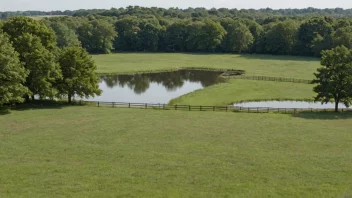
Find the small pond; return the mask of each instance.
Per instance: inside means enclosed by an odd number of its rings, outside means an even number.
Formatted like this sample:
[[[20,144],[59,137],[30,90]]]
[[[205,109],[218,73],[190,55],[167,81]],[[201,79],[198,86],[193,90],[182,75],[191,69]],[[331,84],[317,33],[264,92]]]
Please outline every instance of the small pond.
[[[256,107],[271,108],[288,108],[307,109],[311,109],[309,108],[316,109],[334,109],[335,105],[334,103],[322,104],[320,102],[314,103],[316,102],[300,101],[260,101],[256,102],[246,102],[234,104],[234,106],[248,108]],[[341,104],[340,103],[339,108],[346,108],[345,104]]]
[[[116,102],[146,103],[158,103],[165,104],[169,102],[170,100],[202,88],[227,81],[226,79],[220,76],[224,72],[191,70],[180,70],[178,71],[146,74],[124,75],[113,75],[101,76],[101,81],[99,86],[102,91],[101,96],[88,99],[91,101]]]

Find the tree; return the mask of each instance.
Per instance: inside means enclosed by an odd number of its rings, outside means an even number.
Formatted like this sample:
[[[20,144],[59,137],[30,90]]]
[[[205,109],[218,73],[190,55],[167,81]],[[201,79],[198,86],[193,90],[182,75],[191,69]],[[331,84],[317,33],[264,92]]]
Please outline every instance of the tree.
[[[327,50],[322,52],[322,58],[321,63],[324,67],[318,69],[318,73],[315,73],[316,79],[312,82],[319,85],[314,87],[314,91],[318,94],[315,98],[316,101],[322,101],[322,103],[327,103],[334,99],[335,105],[335,112],[338,112],[339,103],[344,103],[348,107],[352,102],[352,51],[343,46],[339,46],[331,50]]]
[[[81,41],[82,45],[88,52],[93,53],[110,53],[113,48],[113,42],[115,38],[117,35],[116,31],[114,30],[114,26],[107,21],[103,19],[97,19],[99,20],[95,20],[83,23],[77,30],[79,39]]]
[[[249,29],[246,25],[238,21],[234,21],[226,26],[226,29],[227,33],[223,41],[223,45],[222,45],[225,51],[230,52],[236,52],[240,53],[244,51],[248,51],[249,47],[253,44],[254,40],[254,38]]]
[[[78,41],[78,37],[73,29],[70,29],[67,25],[62,22],[55,22],[57,21],[50,23],[50,27],[55,31],[57,44],[58,47],[75,46],[80,46],[81,44],[79,40]]]
[[[152,51],[154,52],[158,50],[159,34],[160,28],[150,23],[146,23],[141,29],[141,30],[139,33],[140,42],[141,42],[140,46],[143,51]]]
[[[333,42],[334,46],[338,46],[343,45],[348,48],[351,49],[352,49],[352,26],[348,26],[350,27],[345,27],[337,29],[335,33],[333,35]]]
[[[221,43],[226,33],[225,29],[220,25],[220,23],[212,21],[213,20],[206,20],[200,30],[200,34],[198,38],[198,50],[205,51],[214,51],[217,46]]]
[[[59,96],[68,96],[68,102],[71,103],[72,97],[76,96],[81,97],[85,97],[87,98],[91,96],[100,95],[101,91],[98,86],[99,80],[95,73],[97,68],[94,62],[87,52],[82,48],[74,46],[70,47],[63,48],[61,52],[58,60],[61,68],[62,74],[62,79],[58,81]]]
[[[297,54],[310,56],[314,55],[314,52],[312,44],[317,35],[320,35],[323,39],[327,36],[331,34],[333,32],[333,28],[332,25],[328,19],[329,18],[318,17],[317,18],[313,18],[303,23],[300,27],[298,33],[298,40],[296,48],[296,52]]]
[[[139,34],[140,30],[139,26],[139,22],[137,18],[135,17],[129,17],[117,21],[115,24],[115,30],[118,34],[118,36],[115,40],[114,43],[114,47],[116,50],[129,51],[135,51],[140,49]]]
[[[16,39],[26,33],[31,34],[31,35],[39,38],[42,45],[47,49],[54,49],[56,45],[56,41],[55,34],[53,30],[49,28],[43,23],[27,17],[14,17],[9,19],[4,22],[2,28],[3,32],[4,32],[9,35],[9,38],[12,43],[13,41],[13,45],[15,49],[15,50],[21,46],[23,44],[20,42],[16,42]]]
[[[39,38],[27,33],[26,33],[16,39],[16,42],[24,43],[22,47],[17,49],[23,62],[25,67],[29,72],[26,80],[25,85],[31,92],[30,96],[32,97],[32,100],[34,100],[34,95],[38,95],[42,98],[47,97],[53,98],[57,91],[54,85],[55,81],[61,78],[61,73],[58,64],[56,63],[56,59],[55,55],[45,48],[42,45]],[[27,103],[29,98],[27,96]]]
[[[25,81],[28,73],[20,62],[19,59],[18,54],[13,48],[10,43],[8,39],[4,34],[0,32],[0,108],[4,104],[19,102],[23,102],[23,96],[29,91],[23,84]]]
[[[9,38],[16,52],[18,52],[20,60],[29,73],[26,79],[25,86],[29,89],[31,93],[25,96],[28,103],[30,95],[34,100],[34,95],[38,95],[41,97],[52,97],[56,94],[56,90],[53,84],[56,80],[56,79],[61,77],[59,68],[56,62],[54,53],[56,49],[56,44],[55,33],[44,24],[29,18],[23,17],[14,17],[4,22],[2,28],[5,33],[9,35]]]
[[[292,20],[288,20],[288,21],[276,23],[265,35],[265,50],[267,53],[274,54],[284,55],[291,54],[293,48],[296,44],[298,28],[299,28],[299,24],[296,22]]]

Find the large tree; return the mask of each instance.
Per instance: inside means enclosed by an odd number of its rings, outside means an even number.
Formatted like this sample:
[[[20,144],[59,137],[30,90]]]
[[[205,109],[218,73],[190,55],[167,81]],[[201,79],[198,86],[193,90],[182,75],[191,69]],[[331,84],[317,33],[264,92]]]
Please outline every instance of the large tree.
[[[296,21],[291,20],[287,20],[287,21],[274,24],[270,29],[265,35],[265,50],[267,53],[283,55],[291,54],[293,48],[296,44],[297,36],[299,25]]]
[[[318,73],[315,73],[316,79],[313,80],[313,83],[318,84],[318,85],[314,87],[314,91],[318,94],[315,98],[316,101],[321,101],[324,103],[329,103],[332,99],[335,103],[335,111],[338,113],[339,103],[343,103],[348,107],[352,102],[352,58],[352,51],[343,46],[339,46],[331,50],[327,50],[322,52],[322,58],[321,63],[323,67],[318,69]]]
[[[253,44],[254,40],[254,38],[248,27],[244,24],[239,21],[234,21],[227,24],[226,23],[225,29],[227,33],[222,43],[222,47],[224,51],[229,52],[235,52],[242,53],[240,52],[248,51],[249,47]]]
[[[324,17],[318,17],[307,20],[300,27],[298,33],[298,40],[296,48],[296,53],[300,55],[304,55],[313,56],[314,54],[314,48],[313,42],[317,36],[322,38],[323,39],[328,36],[333,32],[333,27],[330,18]]]
[[[352,26],[347,26],[349,27],[345,27],[337,29],[335,33],[333,35],[333,42],[334,46],[338,46],[343,45],[348,48],[351,49],[352,49]]]
[[[83,48],[79,47],[67,47],[62,49],[59,58],[59,63],[61,68],[62,74],[62,79],[58,81],[59,95],[63,96],[67,96],[69,104],[72,100],[72,97],[77,96],[83,98],[83,97],[87,98],[90,96],[100,95],[101,91],[98,86],[99,80],[96,75],[96,71],[97,67],[91,57]]]
[[[226,33],[225,29],[220,25],[220,23],[212,21],[213,20],[206,20],[202,26],[201,27],[198,38],[198,50],[203,51],[214,51],[217,46],[220,45]]]
[[[27,72],[19,60],[18,54],[13,48],[10,43],[8,39],[4,34],[0,32],[0,108],[4,104],[19,102],[23,102],[23,97],[29,90],[22,84],[26,81]]]
[[[77,31],[78,33],[78,37],[82,44],[82,45],[88,52],[93,53],[109,53],[114,49],[113,44],[113,42],[117,34],[115,30],[113,25],[108,22],[107,20],[101,19],[97,19],[95,20],[83,23],[78,29]]]
[[[80,46],[81,44],[79,40],[78,41],[78,36],[76,35],[75,30],[69,28],[65,23],[59,21],[55,21],[48,24],[54,31],[55,31],[57,43],[57,46],[61,47],[72,46]]]
[[[2,26],[2,30],[9,35],[9,38],[12,42],[14,48],[19,54],[20,61],[24,64],[24,67],[28,70],[29,74],[24,85],[27,86],[32,93],[26,96],[26,100],[28,101],[30,96],[34,99],[34,95],[38,95],[41,97],[54,97],[56,90],[53,85],[57,78],[60,78],[60,71],[55,59],[56,44],[55,33],[43,23],[24,17],[14,17],[4,22]]]

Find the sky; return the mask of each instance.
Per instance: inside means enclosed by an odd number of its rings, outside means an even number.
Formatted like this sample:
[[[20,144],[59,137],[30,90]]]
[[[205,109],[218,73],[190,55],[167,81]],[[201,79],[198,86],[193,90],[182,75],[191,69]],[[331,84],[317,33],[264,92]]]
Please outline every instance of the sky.
[[[66,10],[89,9],[97,8],[101,9],[105,9],[125,7],[132,5],[135,5],[147,7],[162,7],[166,8],[173,7],[185,8],[192,7],[219,8],[235,8],[239,9],[246,8],[244,9],[252,8],[256,9],[269,7],[274,9],[285,8],[305,8],[309,7],[320,8],[352,8],[352,0],[293,0],[218,0],[0,0],[0,11],[35,10],[45,11],[58,10]]]

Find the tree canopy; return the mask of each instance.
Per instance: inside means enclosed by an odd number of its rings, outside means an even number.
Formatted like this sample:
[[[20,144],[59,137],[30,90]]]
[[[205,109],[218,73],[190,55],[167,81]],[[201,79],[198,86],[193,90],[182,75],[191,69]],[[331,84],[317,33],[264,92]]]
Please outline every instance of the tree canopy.
[[[19,60],[18,54],[13,48],[9,40],[4,34],[0,32],[0,108],[4,104],[8,104],[12,103],[21,102],[23,101],[23,97],[29,90],[22,84],[26,81],[27,72]]]
[[[343,46],[339,46],[331,50],[327,50],[322,52],[322,58],[321,63],[323,67],[318,69],[318,73],[315,73],[316,79],[312,82],[319,85],[314,87],[314,91],[317,93],[316,100],[325,103],[329,103],[332,99],[335,103],[335,111],[338,112],[339,103],[344,103],[348,107],[352,102],[352,51]]]

